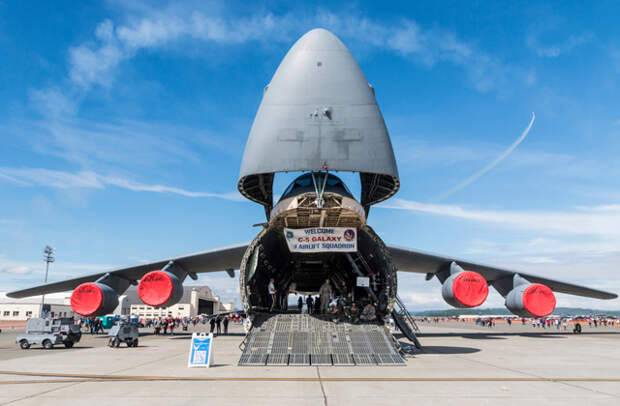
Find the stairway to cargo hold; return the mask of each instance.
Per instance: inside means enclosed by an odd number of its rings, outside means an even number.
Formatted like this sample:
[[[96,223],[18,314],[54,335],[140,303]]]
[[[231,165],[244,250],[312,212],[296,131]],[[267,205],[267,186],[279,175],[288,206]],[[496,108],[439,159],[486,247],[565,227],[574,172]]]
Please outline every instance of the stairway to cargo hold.
[[[405,365],[405,361],[398,351],[391,335],[385,327],[374,324],[353,324],[345,322],[338,322],[304,314],[280,314],[259,316],[254,321],[254,325],[244,341],[243,353],[238,363],[239,366],[287,366],[331,365],[346,366]]]

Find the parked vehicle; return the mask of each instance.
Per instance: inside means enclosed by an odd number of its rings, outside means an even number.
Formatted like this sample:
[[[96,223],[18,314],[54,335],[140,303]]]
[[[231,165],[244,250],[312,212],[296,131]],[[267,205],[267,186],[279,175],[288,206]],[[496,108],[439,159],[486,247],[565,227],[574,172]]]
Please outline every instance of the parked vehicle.
[[[27,321],[25,334],[16,336],[16,342],[24,350],[29,348],[34,344],[40,344],[46,349],[52,349],[54,345],[62,344],[67,348],[71,348],[76,343],[80,341],[81,337],[80,326],[75,324],[74,318],[58,318],[54,319],[46,318],[32,318]]]
[[[110,329],[108,335],[109,337],[108,346],[113,347],[119,347],[121,342],[125,342],[128,347],[137,347],[139,334],[138,327],[132,324],[121,321]]]

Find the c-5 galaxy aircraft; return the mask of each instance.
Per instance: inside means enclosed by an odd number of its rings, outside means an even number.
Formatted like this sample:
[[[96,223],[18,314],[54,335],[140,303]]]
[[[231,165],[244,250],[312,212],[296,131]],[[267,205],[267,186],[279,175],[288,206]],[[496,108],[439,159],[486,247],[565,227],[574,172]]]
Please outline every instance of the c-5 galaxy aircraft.
[[[259,314],[271,311],[272,299],[268,288],[271,280],[276,291],[276,311],[286,309],[286,299],[290,293],[316,294],[328,278],[335,290],[344,284],[352,293],[358,281],[372,296],[379,319],[392,311],[397,300],[397,271],[425,273],[428,281],[435,276],[442,284],[442,296],[449,304],[456,307],[475,307],[485,302],[490,285],[504,297],[506,307],[515,314],[526,317],[542,317],[551,314],[555,307],[555,292],[601,299],[617,298],[614,294],[521,272],[385,244],[367,222],[371,206],[389,198],[399,190],[400,182],[392,145],[372,87],[349,51],[337,37],[325,29],[314,29],[300,38],[288,52],[263,92],[263,98],[251,129],[242,161],[238,189],[242,195],[264,207],[267,221],[252,242],[97,273],[8,293],[9,297],[18,298],[73,289],[71,305],[75,312],[86,317],[107,314],[117,307],[119,296],[131,285],[137,284],[140,300],[151,306],[170,306],[182,298],[184,280],[188,277],[196,279],[198,273],[225,271],[233,278],[238,268],[242,303],[247,314]],[[275,203],[273,187],[275,173],[301,172]],[[362,183],[359,202],[334,172],[358,172]]]

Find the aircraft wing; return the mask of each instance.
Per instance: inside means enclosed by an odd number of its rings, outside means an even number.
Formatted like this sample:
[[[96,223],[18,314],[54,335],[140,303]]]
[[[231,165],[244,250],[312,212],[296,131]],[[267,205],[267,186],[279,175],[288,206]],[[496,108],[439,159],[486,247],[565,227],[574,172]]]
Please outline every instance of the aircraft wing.
[[[200,252],[187,255],[163,259],[158,261],[104,271],[72,279],[40,285],[35,287],[8,293],[7,296],[13,298],[22,298],[31,296],[72,290],[82,283],[95,281],[107,273],[114,275],[133,281],[139,280],[143,275],[151,271],[162,268],[171,261],[173,261],[189,273],[195,273],[212,272],[239,269],[242,258],[247,248],[248,243]]]
[[[490,283],[503,279],[509,278],[518,273],[520,276],[533,283],[540,283],[545,285],[555,292],[565,293],[580,296],[601,299],[613,299],[618,297],[617,294],[589,288],[542,277],[521,272],[475,263],[454,258],[400,247],[388,246],[394,265],[399,271],[431,274],[435,274],[440,271],[441,267],[453,261],[465,269],[477,272],[480,274]]]

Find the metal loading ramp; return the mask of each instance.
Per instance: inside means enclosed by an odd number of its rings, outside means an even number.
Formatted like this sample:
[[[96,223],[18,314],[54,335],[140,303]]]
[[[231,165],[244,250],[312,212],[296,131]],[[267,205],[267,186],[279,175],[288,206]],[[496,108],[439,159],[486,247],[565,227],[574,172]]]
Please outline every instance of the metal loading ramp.
[[[375,324],[353,324],[345,322],[336,322],[332,320],[305,314],[280,314],[276,315],[258,315],[254,321],[254,326],[247,336],[242,345],[243,352],[238,363],[239,366],[262,366],[266,365],[277,366],[327,366],[331,365],[348,366],[405,365],[405,361],[399,352],[392,336],[385,327]]]

